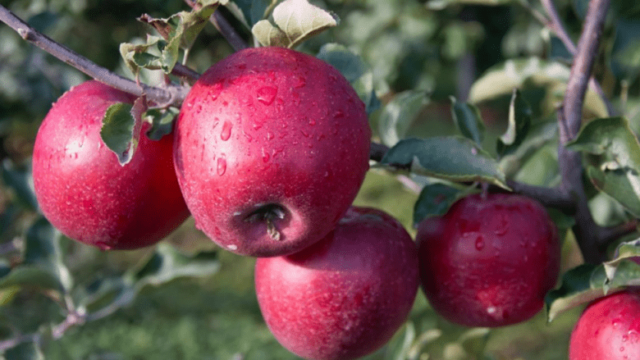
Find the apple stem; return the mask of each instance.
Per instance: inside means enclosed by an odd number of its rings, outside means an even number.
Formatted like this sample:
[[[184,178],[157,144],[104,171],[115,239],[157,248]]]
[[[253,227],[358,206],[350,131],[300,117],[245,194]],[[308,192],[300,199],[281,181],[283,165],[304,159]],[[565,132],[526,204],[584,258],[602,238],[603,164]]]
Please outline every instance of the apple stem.
[[[279,241],[281,240],[281,236],[274,223],[270,217],[267,217],[266,220],[267,227],[267,231],[272,240]]]

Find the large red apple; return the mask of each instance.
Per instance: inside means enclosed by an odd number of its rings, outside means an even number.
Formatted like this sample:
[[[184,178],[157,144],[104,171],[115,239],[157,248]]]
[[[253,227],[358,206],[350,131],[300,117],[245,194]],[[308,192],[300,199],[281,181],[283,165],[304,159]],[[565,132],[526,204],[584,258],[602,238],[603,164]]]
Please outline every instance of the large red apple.
[[[421,279],[424,291],[432,307],[442,316],[452,322],[468,326],[495,327],[513,324],[529,319],[542,308],[545,294],[554,287],[558,276],[560,264],[560,246],[556,227],[542,206],[530,198],[509,194],[488,194],[485,196],[473,195],[456,202],[444,216],[429,218],[420,223],[417,238],[419,251]]]
[[[631,360],[640,359],[640,290],[632,289],[607,296],[596,301],[588,306],[577,323],[571,337],[569,353],[569,360]]]
[[[342,360],[358,358],[374,351],[386,343],[405,320],[413,304],[419,283],[417,251],[415,245],[401,224],[382,211],[363,208],[351,208],[337,226],[335,230],[319,242],[298,253],[288,256],[257,259],[255,276],[257,297],[264,318],[269,328],[279,342],[290,351],[306,359],[323,360]]]
[[[330,232],[355,198],[368,167],[370,132],[364,105],[348,82],[337,70],[317,58],[288,49],[267,47],[243,50],[232,55],[208,69],[193,87],[182,106],[175,132],[175,166],[185,199],[198,227],[218,244],[238,254],[256,256],[276,256],[296,252],[321,239]]]
[[[131,162],[123,167],[119,163],[116,155],[104,145],[100,135],[103,117],[108,107],[117,102],[132,103],[135,97],[95,81],[88,81],[68,91],[54,104],[41,125],[36,138],[33,155],[33,177],[36,196],[43,214],[57,229],[70,238],[104,249],[132,249],[150,245],[160,240],[180,225],[189,215],[180,191],[173,166],[172,155],[173,141],[171,136],[165,136],[159,141],[152,141],[143,135]]]

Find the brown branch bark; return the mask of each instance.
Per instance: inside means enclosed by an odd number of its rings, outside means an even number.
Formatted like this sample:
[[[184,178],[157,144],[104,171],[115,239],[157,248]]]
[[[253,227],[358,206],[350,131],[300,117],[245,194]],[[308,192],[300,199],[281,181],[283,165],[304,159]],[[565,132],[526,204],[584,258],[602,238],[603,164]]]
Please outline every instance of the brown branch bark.
[[[139,96],[146,94],[147,98],[152,101],[159,104],[171,104],[176,106],[180,105],[186,96],[188,88],[174,85],[170,85],[165,88],[160,88],[148,86],[143,84],[139,85],[135,82],[113,73],[105,68],[101,67],[84,57],[67,48],[35,30],[5,7],[0,4],[0,21],[5,23],[17,32],[23,39],[28,41],[57,58],[72,66],[93,78],[108,85],[126,92]]]
[[[599,263],[604,260],[605,254],[599,247],[599,227],[595,223],[588,207],[587,199],[582,180],[582,158],[580,154],[566,149],[564,145],[576,136],[581,127],[584,98],[595,59],[598,53],[604,21],[610,4],[610,0],[591,0],[588,10],[582,34],[578,44],[562,108],[558,112],[558,118],[561,143],[559,147],[559,162],[562,179],[562,188],[574,198],[576,202],[575,225],[573,229],[585,261],[589,263]]]

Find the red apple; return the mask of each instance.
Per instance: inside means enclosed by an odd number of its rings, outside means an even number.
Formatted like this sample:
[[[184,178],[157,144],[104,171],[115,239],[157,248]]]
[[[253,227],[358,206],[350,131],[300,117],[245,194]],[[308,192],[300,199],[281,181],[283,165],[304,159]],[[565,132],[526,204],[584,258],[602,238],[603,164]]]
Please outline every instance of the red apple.
[[[442,316],[452,322],[468,326],[495,327],[513,324],[529,319],[542,308],[545,294],[554,287],[559,273],[561,252],[556,227],[542,206],[534,200],[523,196],[508,194],[488,194],[485,199],[480,195],[473,195],[456,202],[445,216],[428,218],[420,223],[417,238],[420,260],[421,279],[424,291],[432,307]]]
[[[120,165],[116,155],[104,145],[100,135],[103,117],[107,108],[116,102],[132,103],[135,97],[95,81],[88,81],[68,91],[54,104],[41,125],[36,138],[33,155],[33,178],[36,196],[43,214],[61,232],[72,239],[104,249],[132,249],[150,245],[160,240],[180,225],[189,215],[180,191],[173,166],[172,156],[173,142],[172,137],[166,136],[159,141],[152,141],[143,135],[131,162],[124,166]]]
[[[569,352],[569,360],[633,360],[640,359],[640,290],[632,289],[610,295],[595,301],[587,307],[577,323],[571,336]]]
[[[193,87],[182,106],[175,132],[175,164],[181,188],[197,226],[218,244],[238,254],[256,256],[273,256],[289,254],[303,249],[327,235],[346,211],[355,197],[367,171],[371,134],[364,105],[348,82],[337,70],[317,58],[288,49],[267,47],[248,49],[235,53],[207,70]]]
[[[415,245],[401,224],[382,211],[363,208],[351,208],[333,231],[319,242],[296,254],[280,257],[257,259],[255,277],[257,298],[264,318],[269,328],[279,342],[290,351],[306,359],[323,360],[342,360],[358,358],[374,351],[385,344],[406,319],[414,301],[419,282],[417,251]]]

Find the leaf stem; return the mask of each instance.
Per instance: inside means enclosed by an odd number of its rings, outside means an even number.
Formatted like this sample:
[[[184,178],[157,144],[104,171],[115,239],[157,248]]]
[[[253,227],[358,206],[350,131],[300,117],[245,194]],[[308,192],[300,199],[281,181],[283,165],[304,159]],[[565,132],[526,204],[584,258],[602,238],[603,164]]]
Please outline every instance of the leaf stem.
[[[145,93],[149,99],[157,103],[169,103],[179,106],[186,96],[189,88],[173,85],[169,85],[165,88],[158,88],[140,84],[111,72],[105,68],[101,67],[70,49],[56,42],[35,30],[5,7],[0,4],[0,20],[16,31],[24,40],[28,41],[62,61],[72,66],[93,78],[108,85],[134,95],[140,96]]]
[[[210,18],[211,22],[232,47],[235,51],[239,51],[248,48],[248,45],[236,31],[226,18],[217,9]],[[196,2],[192,0],[184,0],[186,4],[193,8],[197,6]]]

